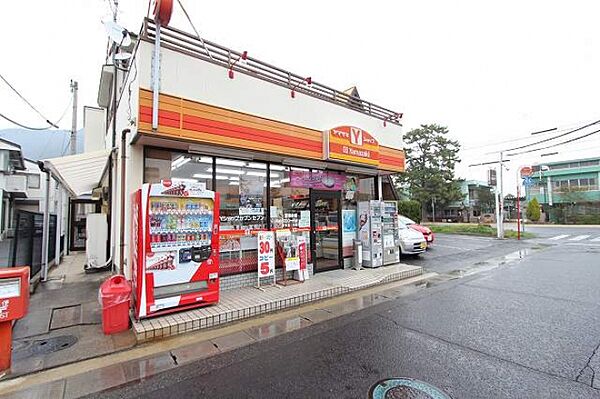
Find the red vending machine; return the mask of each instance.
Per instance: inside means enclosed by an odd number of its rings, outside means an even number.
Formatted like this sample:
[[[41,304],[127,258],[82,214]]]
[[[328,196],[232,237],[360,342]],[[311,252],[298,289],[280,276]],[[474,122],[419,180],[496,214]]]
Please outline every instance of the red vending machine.
[[[132,240],[131,253],[133,296],[135,315],[137,319],[159,315],[188,308],[209,305],[219,301],[219,194],[205,189],[204,184],[173,180],[154,184],[144,184],[142,188],[133,194],[132,219]]]

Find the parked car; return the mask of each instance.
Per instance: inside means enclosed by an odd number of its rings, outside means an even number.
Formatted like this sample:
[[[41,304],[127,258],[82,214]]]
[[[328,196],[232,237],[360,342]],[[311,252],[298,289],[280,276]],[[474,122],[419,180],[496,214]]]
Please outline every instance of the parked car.
[[[406,225],[410,228],[419,232],[422,233],[425,238],[428,245],[432,244],[434,240],[434,234],[430,228],[418,224],[414,221],[404,216],[399,215],[399,222],[400,222]]]
[[[414,229],[410,228],[399,220],[399,234],[400,248],[401,254],[417,255],[424,252],[427,248],[427,243],[423,234]]]

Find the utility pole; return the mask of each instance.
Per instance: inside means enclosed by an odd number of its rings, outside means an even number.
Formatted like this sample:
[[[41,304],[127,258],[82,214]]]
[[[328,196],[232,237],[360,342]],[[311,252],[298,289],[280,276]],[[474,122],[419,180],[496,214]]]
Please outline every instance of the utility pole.
[[[504,202],[503,193],[503,153],[504,152],[500,151],[499,165],[499,169],[497,190],[497,194],[499,197],[498,201],[497,224],[497,238],[502,239],[504,238],[503,213],[503,206]]]
[[[73,94],[72,105],[73,103],[72,118],[72,125],[70,137],[70,154],[75,155],[77,151],[77,104],[78,82],[71,79],[70,87]]]

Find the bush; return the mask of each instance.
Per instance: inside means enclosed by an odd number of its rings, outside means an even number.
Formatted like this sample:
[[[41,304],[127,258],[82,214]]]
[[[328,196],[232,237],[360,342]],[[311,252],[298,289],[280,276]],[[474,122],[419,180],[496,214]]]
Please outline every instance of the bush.
[[[419,223],[420,223],[421,219],[421,205],[418,201],[412,200],[405,200],[403,201],[398,201],[398,210],[399,214],[407,217]]]
[[[539,221],[541,214],[540,207],[539,203],[536,198],[534,198],[528,203],[526,211],[527,220],[528,219],[535,222]]]
[[[590,224],[594,225],[596,224],[600,224],[600,215],[580,215],[575,217],[575,223],[578,224]]]

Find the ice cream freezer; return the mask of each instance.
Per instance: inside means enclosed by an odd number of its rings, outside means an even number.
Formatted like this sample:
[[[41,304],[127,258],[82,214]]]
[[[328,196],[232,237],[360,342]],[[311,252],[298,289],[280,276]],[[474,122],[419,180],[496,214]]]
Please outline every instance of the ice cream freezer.
[[[187,308],[202,306],[218,302],[219,298],[219,194],[205,189],[204,184],[173,180],[154,184],[144,184],[142,188],[133,194],[132,219],[131,229],[132,237],[131,256],[134,312],[137,319],[166,313]]]

